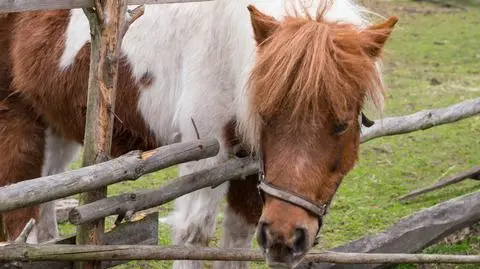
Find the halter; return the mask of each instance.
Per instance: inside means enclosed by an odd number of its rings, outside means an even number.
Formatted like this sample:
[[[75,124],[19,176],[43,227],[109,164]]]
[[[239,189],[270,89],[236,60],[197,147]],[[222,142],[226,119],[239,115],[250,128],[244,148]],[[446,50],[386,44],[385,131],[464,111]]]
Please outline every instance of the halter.
[[[318,244],[318,236],[320,229],[323,224],[323,218],[327,213],[330,202],[318,205],[314,202],[298,194],[291,192],[287,190],[283,190],[271,184],[266,181],[265,172],[265,167],[263,159],[263,155],[262,152],[259,156],[259,160],[260,164],[259,169],[259,178],[257,187],[263,204],[265,201],[264,197],[265,193],[276,198],[299,207],[304,209],[317,217],[318,221],[318,228],[315,234],[315,238],[314,245]]]
[[[265,199],[264,197],[265,193],[271,196],[286,202],[304,209],[310,213],[316,216],[318,220],[318,227],[315,238],[314,245],[318,243],[318,235],[321,228],[323,224],[323,217],[328,213],[328,209],[331,202],[331,198],[328,202],[318,204],[313,201],[298,194],[280,188],[271,184],[266,181],[264,160],[263,156],[263,152],[260,148],[259,153],[259,176],[258,183],[257,187],[263,204]],[[373,126],[374,122],[365,116],[363,112],[361,114],[361,122],[365,127],[369,127]]]

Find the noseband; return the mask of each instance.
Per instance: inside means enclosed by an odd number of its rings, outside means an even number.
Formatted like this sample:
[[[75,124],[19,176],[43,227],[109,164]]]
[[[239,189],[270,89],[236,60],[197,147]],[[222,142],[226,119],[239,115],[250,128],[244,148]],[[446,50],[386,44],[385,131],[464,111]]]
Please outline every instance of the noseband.
[[[276,198],[304,209],[317,217],[318,221],[318,228],[316,232],[315,237],[314,245],[318,244],[318,236],[320,229],[323,224],[323,217],[327,214],[327,210],[330,203],[325,203],[317,205],[316,203],[296,193],[291,192],[287,190],[283,190],[271,184],[266,181],[265,172],[265,168],[262,154],[259,154],[259,160],[260,164],[259,171],[259,178],[257,187],[263,204],[265,201],[264,195],[267,194]]]
[[[323,224],[323,218],[328,212],[328,208],[331,202],[331,200],[325,203],[318,204],[313,201],[298,194],[282,189],[271,184],[266,181],[265,172],[265,168],[263,154],[262,150],[260,150],[258,156],[259,154],[259,159],[260,165],[259,169],[258,190],[263,203],[265,199],[264,196],[266,194],[286,202],[302,208],[312,214],[316,216],[318,220],[318,228],[316,232],[316,236],[315,240],[314,245],[318,243],[318,234]],[[366,127],[370,127],[374,125],[374,122],[364,115],[363,111],[361,114],[361,123]]]

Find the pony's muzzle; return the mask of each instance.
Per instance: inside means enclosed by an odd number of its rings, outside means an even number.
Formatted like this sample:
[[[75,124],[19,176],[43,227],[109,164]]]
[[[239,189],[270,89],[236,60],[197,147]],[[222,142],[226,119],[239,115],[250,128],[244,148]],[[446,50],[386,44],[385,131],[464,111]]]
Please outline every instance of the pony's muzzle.
[[[276,229],[267,223],[261,221],[258,226],[257,231],[257,240],[265,255],[266,261],[270,268],[294,268],[302,259],[311,247],[312,240],[309,239],[309,231],[304,227],[296,227],[292,236],[286,237],[282,232],[274,230]]]

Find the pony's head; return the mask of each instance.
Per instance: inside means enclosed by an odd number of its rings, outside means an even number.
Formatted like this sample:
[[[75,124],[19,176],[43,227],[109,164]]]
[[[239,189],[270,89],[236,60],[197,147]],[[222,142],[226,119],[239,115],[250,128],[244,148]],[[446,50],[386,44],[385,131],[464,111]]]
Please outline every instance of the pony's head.
[[[324,17],[326,9],[319,11],[316,17],[307,17],[288,16],[281,22],[262,13],[253,6],[248,6],[257,45],[257,59],[251,74],[247,91],[250,108],[250,117],[255,123],[256,134],[253,144],[263,161],[264,174],[262,188],[264,206],[257,232],[257,239],[271,267],[294,268],[311,248],[321,226],[321,219],[343,177],[352,169],[357,158],[360,134],[359,119],[364,100],[369,98],[378,104],[383,100],[384,89],[376,63],[397,19],[393,17],[380,24],[361,29],[351,24],[325,22]]]

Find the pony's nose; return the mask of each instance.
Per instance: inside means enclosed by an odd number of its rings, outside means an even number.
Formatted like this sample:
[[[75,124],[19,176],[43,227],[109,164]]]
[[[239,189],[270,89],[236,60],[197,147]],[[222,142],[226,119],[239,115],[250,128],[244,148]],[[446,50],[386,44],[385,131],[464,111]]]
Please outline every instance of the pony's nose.
[[[291,236],[286,236],[279,231],[276,231],[270,224],[260,221],[257,233],[257,239],[259,246],[263,249],[267,259],[267,261],[272,268],[293,268],[309,249],[308,230],[303,227],[296,227]]]

